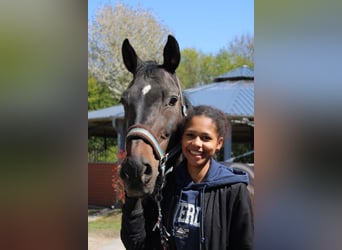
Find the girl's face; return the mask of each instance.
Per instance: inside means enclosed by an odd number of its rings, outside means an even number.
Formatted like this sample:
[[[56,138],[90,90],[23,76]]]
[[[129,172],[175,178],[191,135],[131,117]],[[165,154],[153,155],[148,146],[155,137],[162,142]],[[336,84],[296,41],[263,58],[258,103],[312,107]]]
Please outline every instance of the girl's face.
[[[200,116],[193,116],[185,128],[182,138],[182,151],[188,163],[188,167],[202,167],[210,165],[210,160],[217,150],[220,150],[223,144],[223,137],[218,137],[217,129],[215,123],[212,119],[202,115]]]

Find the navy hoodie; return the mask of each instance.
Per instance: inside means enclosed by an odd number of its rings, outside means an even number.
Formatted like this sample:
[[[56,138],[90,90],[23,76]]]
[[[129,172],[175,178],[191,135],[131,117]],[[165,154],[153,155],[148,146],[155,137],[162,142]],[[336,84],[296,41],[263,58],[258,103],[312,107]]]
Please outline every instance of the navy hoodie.
[[[187,170],[186,160],[176,168],[172,173],[168,175],[166,185],[163,190],[162,210],[163,216],[163,224],[171,235],[169,239],[169,249],[185,249],[189,250],[200,249],[216,250],[227,249],[253,249],[253,240],[254,228],[252,218],[252,211],[249,193],[247,189],[248,179],[248,175],[245,173],[220,164],[212,159],[207,174],[202,182],[197,184],[193,182]],[[160,242],[160,237],[158,230],[152,231],[157,218],[156,207],[153,208],[153,199],[145,198],[142,203],[143,208],[140,211],[129,208],[128,204],[124,206],[123,210],[121,238],[127,249],[162,249]]]
[[[200,249],[200,244],[204,244],[205,240],[204,225],[204,212],[205,208],[204,193],[214,189],[217,189],[224,186],[229,186],[236,183],[243,183],[248,184],[248,176],[247,174],[219,164],[216,160],[211,160],[209,169],[205,177],[201,183],[194,183],[187,170],[186,161],[183,162],[175,171],[177,192],[179,192],[179,198],[174,215],[172,229],[172,233],[174,240],[177,249]]]

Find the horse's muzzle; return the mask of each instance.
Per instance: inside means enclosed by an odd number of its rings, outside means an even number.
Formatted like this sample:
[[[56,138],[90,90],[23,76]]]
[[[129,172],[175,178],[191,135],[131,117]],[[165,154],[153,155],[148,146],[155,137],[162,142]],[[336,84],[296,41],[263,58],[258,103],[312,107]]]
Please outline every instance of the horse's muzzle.
[[[129,156],[123,161],[121,165],[120,176],[124,182],[124,186],[126,193],[127,197],[141,197],[152,193],[154,188],[156,177],[158,174],[158,169],[154,174],[153,168],[150,163],[140,158],[136,157]]]

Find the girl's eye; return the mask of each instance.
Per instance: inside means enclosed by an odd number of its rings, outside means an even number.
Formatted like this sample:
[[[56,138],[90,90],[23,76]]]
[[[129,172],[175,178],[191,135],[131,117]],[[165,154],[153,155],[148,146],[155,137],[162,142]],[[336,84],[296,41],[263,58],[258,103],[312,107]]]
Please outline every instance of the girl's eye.
[[[186,136],[186,138],[190,139],[194,138],[194,134],[192,133],[188,133],[184,135]]]
[[[211,139],[211,137],[207,136],[203,136],[201,137],[202,141],[210,141]]]

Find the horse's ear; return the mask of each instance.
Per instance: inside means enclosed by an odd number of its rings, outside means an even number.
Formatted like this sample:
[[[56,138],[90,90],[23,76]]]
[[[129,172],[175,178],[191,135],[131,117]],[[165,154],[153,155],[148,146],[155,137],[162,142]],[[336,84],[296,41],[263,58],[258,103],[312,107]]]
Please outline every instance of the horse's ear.
[[[127,69],[133,74],[137,71],[136,70],[137,66],[140,61],[135,51],[131,45],[130,44],[128,39],[126,38],[123,43],[122,46],[122,55],[124,63]]]
[[[173,36],[169,35],[168,38],[166,45],[165,45],[163,54],[164,60],[162,67],[171,73],[174,73],[179,64],[180,60],[180,53],[179,46],[177,41]]]

